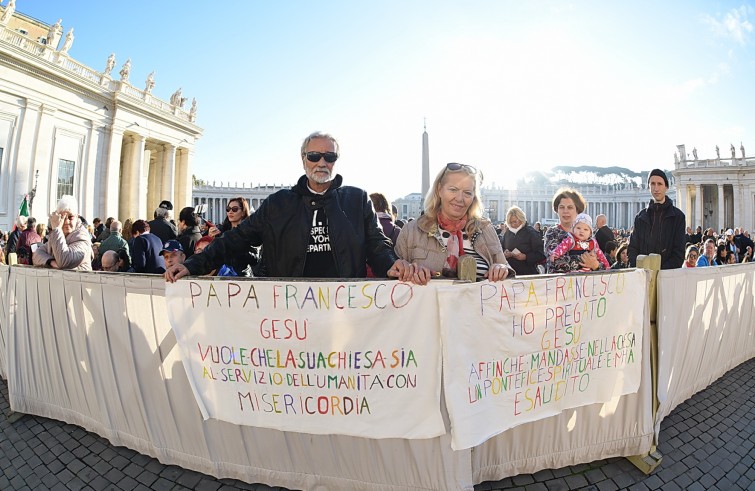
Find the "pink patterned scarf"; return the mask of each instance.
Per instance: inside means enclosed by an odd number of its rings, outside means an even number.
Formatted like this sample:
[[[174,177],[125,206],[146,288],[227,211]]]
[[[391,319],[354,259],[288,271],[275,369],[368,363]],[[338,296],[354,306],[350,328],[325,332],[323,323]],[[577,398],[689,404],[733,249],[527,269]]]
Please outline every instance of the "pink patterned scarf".
[[[444,230],[450,233],[447,245],[447,256],[444,268],[451,272],[456,273],[458,264],[459,256],[464,255],[463,242],[463,237],[462,232],[467,223],[467,218],[465,217],[460,220],[451,220],[446,218],[441,211],[438,215],[438,225]]]

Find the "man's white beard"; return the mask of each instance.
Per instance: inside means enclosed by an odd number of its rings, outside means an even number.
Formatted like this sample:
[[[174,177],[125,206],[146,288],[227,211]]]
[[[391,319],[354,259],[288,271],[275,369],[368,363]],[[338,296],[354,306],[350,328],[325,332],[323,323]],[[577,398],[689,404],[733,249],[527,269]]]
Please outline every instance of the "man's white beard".
[[[317,183],[322,184],[328,183],[332,180],[333,172],[326,169],[327,176],[325,176],[320,173],[316,172],[316,169],[311,171],[306,169],[306,174],[309,179]]]

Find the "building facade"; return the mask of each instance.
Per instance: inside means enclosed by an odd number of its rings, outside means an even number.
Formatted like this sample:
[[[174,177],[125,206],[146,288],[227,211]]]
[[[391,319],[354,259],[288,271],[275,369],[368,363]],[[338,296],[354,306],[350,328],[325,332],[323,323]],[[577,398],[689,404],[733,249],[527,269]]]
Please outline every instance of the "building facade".
[[[168,103],[152,95],[153,74],[146,80],[142,90],[129,81],[131,62],[127,59],[116,76],[111,74],[116,62],[114,55],[103,61],[104,70],[98,71],[74,60],[70,54],[74,39],[72,28],[63,38],[61,24],[47,25],[16,11],[6,16],[3,10],[4,22],[0,22],[0,168],[0,229],[7,230],[12,226],[24,196],[32,198],[31,214],[43,221],[62,194],[71,194],[78,200],[81,215],[90,220],[94,217],[149,218],[161,200],[171,200],[177,208],[190,205],[192,188],[191,162],[195,143],[203,132],[196,124],[196,102],[189,111],[184,108],[185,99],[175,94]]]
[[[588,203],[587,213],[594,217],[599,214],[605,214],[610,227],[627,229],[633,226],[634,216],[650,201],[650,193],[647,186],[614,185],[608,186],[572,184],[583,194]],[[557,223],[557,216],[552,207],[552,198],[560,185],[523,187],[515,190],[492,188],[483,188],[481,192],[486,216],[494,222],[505,221],[505,214],[509,207],[516,205],[523,209],[530,222]],[[221,223],[225,217],[225,208],[229,200],[239,196],[248,200],[253,209],[258,208],[260,203],[274,192],[292,187],[283,185],[261,186],[246,185],[208,184],[199,181],[193,187],[193,206],[206,205],[203,217],[214,223]],[[404,220],[419,217],[422,212],[424,197],[419,193],[412,193],[406,196],[392,201],[398,211],[397,218]],[[675,199],[673,177],[669,176],[672,182],[669,197]]]
[[[192,204],[195,208],[201,205],[205,205],[201,216],[215,224],[221,224],[226,217],[225,209],[229,201],[238,197],[246,198],[252,209],[256,210],[262,202],[270,195],[282,189],[291,189],[291,185],[270,185],[253,186],[251,182],[248,188],[244,182],[239,188],[238,183],[223,185],[222,181],[218,186],[214,183],[208,184],[200,181],[195,183],[192,192],[193,199]]]
[[[730,148],[731,157],[722,158],[717,147],[716,158],[698,159],[696,147],[693,151],[693,158],[689,159],[686,153],[685,145],[677,145],[681,156],[676,156],[674,173],[680,199],[678,206],[687,216],[687,226],[710,228],[717,230],[739,227],[752,231],[755,226],[755,217],[753,213],[755,206],[755,158],[746,158],[744,146],[740,143],[740,156],[736,157],[736,150],[732,144]]]

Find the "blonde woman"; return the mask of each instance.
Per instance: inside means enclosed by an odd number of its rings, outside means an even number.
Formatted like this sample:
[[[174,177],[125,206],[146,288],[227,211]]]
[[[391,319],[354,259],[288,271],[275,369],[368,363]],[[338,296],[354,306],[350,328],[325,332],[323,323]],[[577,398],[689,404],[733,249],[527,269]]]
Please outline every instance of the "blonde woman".
[[[414,283],[425,284],[433,276],[457,277],[464,280],[488,279],[492,281],[499,281],[516,274],[505,258],[496,230],[489,220],[482,218],[482,207],[479,191],[482,176],[473,166],[450,162],[439,172],[425,199],[424,214],[404,227],[398,237],[395,249],[398,256],[416,266]]]

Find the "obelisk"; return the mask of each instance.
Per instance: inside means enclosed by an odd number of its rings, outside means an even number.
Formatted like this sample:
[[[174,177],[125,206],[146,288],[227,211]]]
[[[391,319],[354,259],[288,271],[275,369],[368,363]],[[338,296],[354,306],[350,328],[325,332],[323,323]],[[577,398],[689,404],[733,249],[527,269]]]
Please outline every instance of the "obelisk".
[[[428,134],[426,130],[426,121],[425,119],[424,127],[424,131],[422,137],[422,186],[421,190],[423,199],[427,194],[429,190],[430,182],[429,153],[429,139]]]

